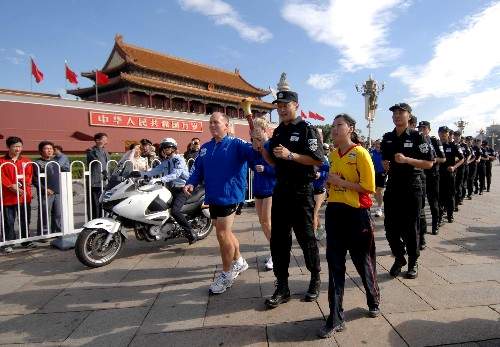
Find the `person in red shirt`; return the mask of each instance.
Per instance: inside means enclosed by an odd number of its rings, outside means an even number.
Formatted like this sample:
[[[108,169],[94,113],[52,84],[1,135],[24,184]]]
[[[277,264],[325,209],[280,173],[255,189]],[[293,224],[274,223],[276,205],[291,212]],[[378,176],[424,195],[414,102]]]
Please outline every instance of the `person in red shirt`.
[[[0,241],[4,241],[13,240],[19,237],[14,228],[18,210],[20,211],[21,237],[28,237],[28,228],[30,223],[32,191],[31,190],[33,167],[29,158],[21,156],[23,145],[22,139],[18,137],[10,137],[5,141],[8,148],[8,153],[4,156],[0,158],[1,186],[2,192],[2,203],[3,221],[2,226],[3,230]],[[11,247],[6,247],[5,251],[10,251]],[[17,175],[22,176],[22,178],[16,178]]]

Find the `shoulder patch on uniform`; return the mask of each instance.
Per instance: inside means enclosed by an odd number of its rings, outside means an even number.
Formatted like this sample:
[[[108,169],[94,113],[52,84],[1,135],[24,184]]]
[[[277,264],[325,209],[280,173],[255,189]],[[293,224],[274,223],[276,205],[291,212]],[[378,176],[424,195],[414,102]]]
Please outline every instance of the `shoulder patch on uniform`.
[[[421,153],[428,153],[429,151],[429,145],[427,143],[423,143],[419,145],[419,149]]]
[[[308,139],[308,146],[311,151],[315,152],[318,148],[318,140],[314,138],[315,139]]]
[[[201,148],[199,156],[202,157],[205,155],[207,151],[206,147],[202,148]]]

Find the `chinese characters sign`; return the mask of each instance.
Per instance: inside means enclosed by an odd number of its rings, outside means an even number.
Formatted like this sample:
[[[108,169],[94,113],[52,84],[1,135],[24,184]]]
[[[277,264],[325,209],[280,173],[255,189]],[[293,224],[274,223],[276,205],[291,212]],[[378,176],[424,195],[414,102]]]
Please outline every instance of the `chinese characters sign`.
[[[163,130],[191,132],[203,132],[203,121],[184,120],[172,119],[161,117],[142,116],[122,114],[95,112],[89,112],[89,121],[91,126],[97,126],[118,127],[140,129]]]

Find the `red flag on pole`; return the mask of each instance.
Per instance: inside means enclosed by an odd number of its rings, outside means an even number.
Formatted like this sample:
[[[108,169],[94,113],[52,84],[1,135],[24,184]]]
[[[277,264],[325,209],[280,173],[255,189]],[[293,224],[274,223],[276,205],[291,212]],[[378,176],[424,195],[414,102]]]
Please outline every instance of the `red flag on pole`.
[[[65,63],[65,75],[67,80],[72,84],[78,84],[77,74],[68,67],[67,63]]]
[[[96,73],[96,84],[100,85],[104,85],[108,83],[109,81],[109,77],[105,74],[102,72],[97,70]]]
[[[310,111],[308,113],[308,117],[312,119],[317,119],[316,116],[316,114]]]
[[[324,117],[321,115],[317,113],[315,113],[316,117],[315,119],[322,121],[325,121],[325,117]]]
[[[306,119],[308,118],[306,114],[301,110],[301,118]]]
[[[36,64],[33,59],[32,57],[31,60],[31,72],[37,83],[39,83],[43,80],[44,76],[43,74],[38,68]]]

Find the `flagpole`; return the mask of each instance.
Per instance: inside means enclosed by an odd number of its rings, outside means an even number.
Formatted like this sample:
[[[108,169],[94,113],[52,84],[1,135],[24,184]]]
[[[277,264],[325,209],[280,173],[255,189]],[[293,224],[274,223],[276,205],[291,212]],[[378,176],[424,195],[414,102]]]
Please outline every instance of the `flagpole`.
[[[65,94],[67,93],[68,87],[68,83],[67,85],[68,79],[67,81],[66,74],[67,60],[65,60],[64,72],[65,84]]]
[[[98,102],[98,95],[97,80],[97,69],[95,72],[95,88],[96,98],[96,102]]]
[[[29,68],[30,84],[30,89],[31,93],[33,89],[32,86],[33,79],[32,68],[32,58],[30,55]]]

